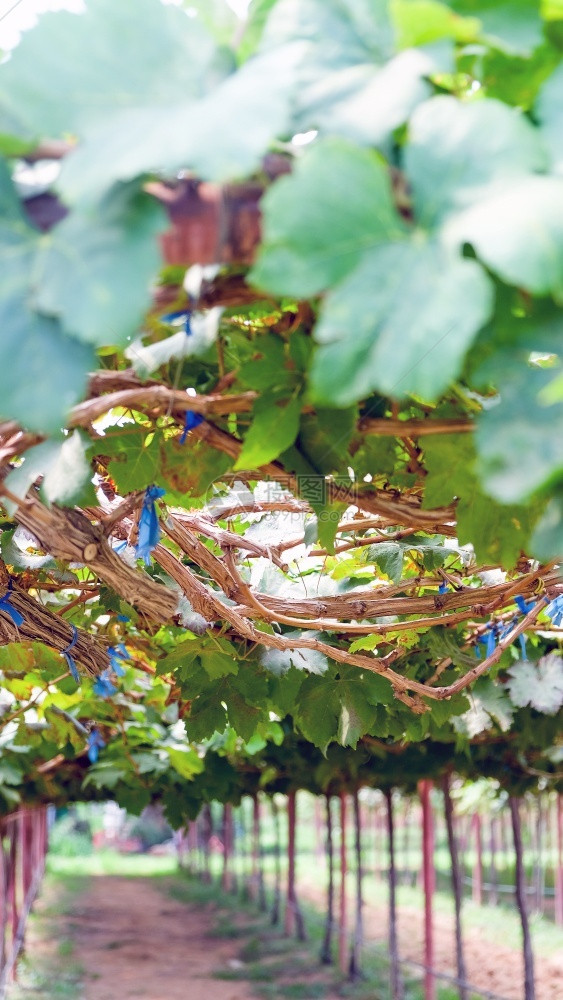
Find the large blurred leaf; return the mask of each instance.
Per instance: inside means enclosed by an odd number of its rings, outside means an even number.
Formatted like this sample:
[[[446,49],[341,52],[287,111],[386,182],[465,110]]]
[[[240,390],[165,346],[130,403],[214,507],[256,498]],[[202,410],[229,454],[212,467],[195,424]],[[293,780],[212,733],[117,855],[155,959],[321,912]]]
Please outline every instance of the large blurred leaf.
[[[450,96],[437,96],[426,102],[416,110],[409,124],[409,140],[405,155],[405,167],[413,188],[415,208],[418,221],[424,225],[435,223],[451,212],[469,207],[478,199],[501,192],[508,181],[545,168],[546,156],[537,131],[517,109],[513,109],[498,101],[487,99],[466,104]]]
[[[559,490],[556,496],[549,501],[543,515],[537,524],[531,540],[531,551],[541,562],[546,562],[563,557],[563,498]]]
[[[453,39],[462,43],[468,43],[477,39],[481,25],[479,19],[472,17],[465,18],[454,15],[447,5],[436,0],[391,0],[390,6],[397,31],[399,44],[403,47],[422,45],[444,39]]]
[[[496,351],[477,373],[497,386],[500,392],[499,402],[485,410],[479,418],[476,439],[480,460],[480,472],[488,491],[503,501],[523,500],[543,485],[556,481],[563,469],[563,361],[553,353],[548,367],[528,362],[531,348],[546,352],[559,352],[563,343],[563,314],[553,309],[542,318],[512,322],[513,339],[504,349]]]
[[[501,389],[501,399],[499,405],[483,413],[478,424],[477,443],[481,458],[482,473],[488,489],[496,496],[505,501],[526,498],[543,484],[563,471],[563,405],[560,401],[548,406],[541,393],[553,379],[553,371],[528,366],[524,363],[510,365],[507,358],[507,368]],[[522,455],[527,458],[523,464]]]
[[[264,216],[264,245],[251,275],[254,284],[275,294],[312,295],[326,288],[352,270],[366,250],[401,235],[403,227],[394,209],[387,170],[378,156],[340,140],[328,139],[314,145],[297,165],[293,174],[278,181],[262,201]]]
[[[198,19],[190,18],[183,10],[151,0],[88,0],[85,12],[79,15],[63,11],[45,14],[36,28],[26,33],[8,61],[0,68],[0,118],[8,114],[19,124],[21,132],[50,137],[71,133],[81,136],[94,123],[103,121],[121,109],[148,105],[166,107],[182,93],[185,99],[198,96],[212,80],[211,69],[216,52],[214,43]]]
[[[431,400],[439,395],[458,374],[467,348],[489,316],[492,306],[492,286],[482,270],[474,261],[455,259],[434,243],[414,242],[388,245],[367,253],[355,271],[326,297],[315,334],[320,347],[315,357],[312,374],[313,391],[317,400],[343,406],[361,398],[374,389],[397,398],[413,392]]]
[[[272,140],[288,131],[291,99],[290,83],[293,64],[290,57],[263,57],[253,59],[198,99],[188,97],[179,86],[165,108],[149,104],[119,110],[87,131],[87,140],[68,157],[61,175],[60,186],[64,196],[71,202],[94,197],[115,181],[124,181],[158,170],[174,174],[180,169],[190,168],[207,179],[230,180],[246,175],[255,169]]]
[[[539,295],[551,292],[558,298],[563,299],[563,178],[532,176],[525,179],[508,184],[505,190],[478,202],[446,223],[446,238],[450,244],[459,245],[470,242],[482,261],[507,282]]]
[[[84,341],[100,346],[108,344],[122,345],[135,333],[150,302],[149,283],[158,268],[160,256],[156,235],[164,226],[164,213],[156,200],[142,193],[120,187],[112,191],[93,211],[72,212],[44,239],[38,261],[36,306],[44,312],[58,316],[66,329]]]
[[[449,504],[456,499],[457,533],[459,543],[463,545],[472,543],[479,562],[497,564],[509,569],[514,566],[523,550],[527,548],[531,531],[537,512],[534,507],[500,504],[483,492],[477,474],[475,445],[470,435],[441,435],[434,438],[428,438],[424,445],[424,463],[426,471],[424,506],[431,508]]]
[[[536,114],[541,126],[541,131],[552,157],[553,170],[558,173],[563,173],[563,64],[561,64],[549,78],[541,89],[536,107]]]
[[[477,16],[482,24],[482,35],[488,44],[494,47],[525,56],[529,55],[542,40],[542,22],[540,12],[540,4],[535,0],[486,0],[447,0],[450,7],[460,14]]]
[[[388,15],[387,0],[278,0],[270,16],[262,38],[262,50],[268,50],[298,39],[308,43],[302,70],[302,82],[318,79],[328,71],[366,61],[383,63],[393,49],[394,31]]]
[[[89,369],[93,366],[93,351],[65,334],[56,320],[32,310],[30,306],[30,283],[34,272],[39,235],[28,225],[21,212],[6,168],[0,163],[0,413],[3,418],[15,418],[24,426],[43,431],[58,430],[64,423],[68,411],[81,397]]]
[[[275,5],[263,35],[262,50],[283,53],[285,58],[299,45],[294,80],[294,131],[320,128],[323,134],[335,134],[369,145],[379,145],[389,138],[393,130],[405,121],[413,107],[430,93],[425,79],[436,67],[435,54],[413,50],[394,57],[394,34],[386,0],[284,0]],[[451,68],[441,58],[440,69]],[[451,21],[452,14],[444,7]]]

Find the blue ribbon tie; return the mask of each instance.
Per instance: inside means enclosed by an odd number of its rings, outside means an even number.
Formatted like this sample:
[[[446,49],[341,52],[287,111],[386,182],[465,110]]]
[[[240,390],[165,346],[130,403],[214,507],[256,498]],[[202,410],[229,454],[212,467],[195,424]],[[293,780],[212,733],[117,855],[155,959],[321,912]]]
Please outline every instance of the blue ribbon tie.
[[[136,557],[144,560],[148,567],[151,563],[151,553],[158,543],[160,538],[160,529],[154,501],[165,494],[165,490],[151,484],[145,491],[138,529],[138,539],[136,547]]]
[[[514,598],[514,602],[517,606],[522,615],[526,615],[534,609],[535,605],[531,603],[526,602],[524,598],[520,595],[518,595]]]
[[[91,763],[96,763],[99,756],[99,750],[104,748],[106,745],[101,735],[97,729],[93,729],[88,736],[87,745],[87,755]]]
[[[80,679],[77,667],[73,657],[71,654],[71,650],[75,647],[78,637],[78,633],[75,626],[71,624],[72,636],[71,641],[67,647],[61,651],[62,654],[66,661],[72,676],[76,683],[80,684]]]
[[[172,324],[178,320],[184,319],[184,328],[187,335],[191,335],[191,311],[184,309],[172,312],[160,316],[160,322],[168,324]]]
[[[109,677],[110,672],[110,668],[106,668],[97,678],[93,687],[94,693],[104,698],[110,697],[116,693],[117,689]]]
[[[204,418],[201,414],[189,410],[186,411],[184,425],[179,441],[180,446],[184,444],[187,438],[189,432],[201,424]]]
[[[546,607],[545,612],[555,626],[558,627],[563,623],[563,595],[559,595]]]
[[[24,621],[24,616],[15,608],[9,603],[12,596],[13,586],[11,579],[8,584],[7,592],[0,599],[0,609],[9,615],[16,626],[22,625]]]
[[[127,660],[131,659],[130,655],[122,642],[116,645],[108,648],[108,653],[111,668],[116,675],[120,677],[124,677],[126,672],[120,661],[125,659]]]

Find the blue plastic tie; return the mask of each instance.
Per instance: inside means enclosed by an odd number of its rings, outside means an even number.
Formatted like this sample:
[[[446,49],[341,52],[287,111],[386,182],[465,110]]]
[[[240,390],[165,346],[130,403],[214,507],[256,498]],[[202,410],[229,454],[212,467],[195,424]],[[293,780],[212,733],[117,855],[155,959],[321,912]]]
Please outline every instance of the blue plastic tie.
[[[522,656],[522,660],[527,661],[528,657],[527,658],[526,641],[526,637],[524,633],[521,633],[518,638],[519,638],[519,643],[521,648]]]
[[[120,677],[124,677],[126,672],[120,661],[125,659],[127,660],[131,659],[130,655],[122,642],[116,645],[108,648],[108,653],[111,668],[116,675]]]
[[[0,600],[0,609],[9,615],[16,626],[22,625],[24,621],[24,616],[15,608],[9,603],[12,596],[13,586],[11,579],[9,582],[7,591]]]
[[[535,605],[531,603],[526,602],[524,598],[520,595],[518,595],[514,598],[514,602],[523,616],[529,613],[534,609]]]
[[[185,324],[189,325],[191,316],[191,312],[185,309],[172,312],[160,316],[160,322],[168,324],[174,323],[177,320],[185,318]],[[191,334],[191,327],[189,331]]]
[[[113,551],[117,554],[121,553],[123,551],[127,548],[127,540],[123,540],[114,545],[113,547]]]
[[[495,629],[494,626],[490,626],[488,631],[486,647],[486,656],[487,658],[492,655],[495,649],[496,643]]]
[[[444,594],[448,592],[449,591],[449,587],[447,583],[446,582],[442,582],[439,586],[439,592],[440,594]]]
[[[104,698],[110,697],[116,693],[117,689],[110,679],[110,668],[106,668],[97,678],[93,687],[94,693]]]
[[[87,745],[87,755],[91,763],[96,763],[99,756],[99,750],[104,748],[106,744],[101,735],[97,729],[93,729],[88,736]]]
[[[117,621],[122,622],[126,622],[130,621],[130,619],[127,615],[118,614],[117,617]]]
[[[184,444],[187,438],[189,432],[201,424],[204,418],[201,414],[189,410],[186,411],[184,425],[179,441],[180,446]]]
[[[145,492],[138,530],[138,539],[136,547],[136,557],[144,560],[148,567],[151,563],[151,553],[158,543],[161,533],[154,501],[165,494],[165,490],[154,485],[150,485]]]
[[[499,627],[496,623],[490,622],[486,627],[482,634],[478,637],[475,648],[475,654],[478,659],[482,656],[478,646],[485,646],[485,655],[487,659],[494,651],[496,646],[497,638],[499,634]]]
[[[545,611],[547,615],[551,620],[553,624],[557,627],[561,626],[563,619],[563,595],[559,595],[546,607]]]
[[[72,676],[76,683],[80,684],[80,678],[76,664],[72,655],[71,656],[71,651],[76,645],[78,638],[78,632],[75,625],[71,625],[72,635],[71,641],[67,647],[61,651],[62,654],[66,661]]]

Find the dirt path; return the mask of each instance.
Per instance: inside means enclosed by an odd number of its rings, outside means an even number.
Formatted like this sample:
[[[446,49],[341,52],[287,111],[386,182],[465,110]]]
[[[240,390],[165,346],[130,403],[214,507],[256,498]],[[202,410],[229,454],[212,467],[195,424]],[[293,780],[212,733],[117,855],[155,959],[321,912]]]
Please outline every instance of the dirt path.
[[[221,981],[212,977],[218,966],[224,967],[236,955],[237,943],[210,936],[214,921],[213,914],[200,906],[181,903],[169,898],[148,879],[101,876],[90,880],[87,890],[75,904],[69,917],[69,931],[74,944],[73,956],[84,969],[84,1000],[112,1000],[135,997],[144,1000],[210,1000],[249,1000],[253,996],[246,983]]]
[[[522,958],[520,951],[488,941],[481,931],[469,929],[464,934],[466,965],[470,983],[476,987],[489,991],[509,1000],[522,1000],[524,993]],[[420,963],[424,961],[424,932],[422,911],[401,907],[399,911],[398,927],[399,947],[401,958]],[[561,954],[547,958],[536,957],[535,967],[536,981],[536,1000],[562,1000],[563,996],[563,933]],[[435,941],[435,967],[438,971],[455,976],[455,944],[453,921],[444,914],[436,913],[434,917]],[[367,903],[364,907],[364,926],[366,941],[387,942],[387,906]],[[322,912],[324,905],[324,895],[316,886],[303,880],[301,886],[301,897],[310,901]],[[349,902],[349,913],[353,913],[351,896]]]

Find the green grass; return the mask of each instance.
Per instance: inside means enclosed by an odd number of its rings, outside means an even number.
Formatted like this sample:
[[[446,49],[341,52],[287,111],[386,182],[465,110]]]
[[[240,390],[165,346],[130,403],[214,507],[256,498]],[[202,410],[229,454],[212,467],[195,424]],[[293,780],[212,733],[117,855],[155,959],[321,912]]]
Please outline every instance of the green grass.
[[[242,892],[225,894],[220,887],[218,879],[211,883],[202,883],[188,874],[180,874],[176,879],[161,882],[162,890],[180,901],[203,906],[213,913],[214,922],[210,936],[224,940],[238,940],[240,944],[235,962],[216,969],[215,978],[228,981],[244,981],[250,984],[256,996],[265,1000],[300,998],[314,1000],[328,995],[357,1000],[388,1000],[388,964],[385,946],[367,945],[363,958],[363,978],[357,982],[351,982],[342,976],[335,966],[320,966],[319,955],[324,928],[322,916],[308,904],[303,907],[309,940],[304,943],[286,938],[280,929],[269,924],[269,914],[258,913],[256,906],[245,899]],[[405,972],[405,1000],[422,1000],[423,992],[419,981]],[[438,1000],[451,1000],[457,995],[449,989],[438,988]]]
[[[18,965],[18,981],[8,988],[6,1000],[70,1000],[80,1000],[83,996],[81,985],[83,970],[73,957],[74,945],[69,933],[68,920],[74,903],[84,889],[84,879],[74,877],[63,879],[53,875],[47,875],[42,891],[40,904],[30,916],[27,933],[29,952],[24,952]]]
[[[145,854],[124,855],[112,850],[105,850],[84,856],[70,857],[53,854],[48,856],[47,868],[50,873],[66,877],[81,875],[85,876],[114,875],[129,877],[159,877],[175,875],[177,868],[177,861],[174,855],[164,856]]]

